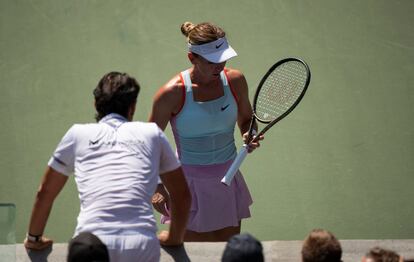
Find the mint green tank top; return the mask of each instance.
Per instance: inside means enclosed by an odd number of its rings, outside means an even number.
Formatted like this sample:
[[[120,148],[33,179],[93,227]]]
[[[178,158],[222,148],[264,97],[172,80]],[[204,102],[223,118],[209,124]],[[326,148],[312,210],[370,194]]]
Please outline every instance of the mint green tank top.
[[[179,113],[172,118],[171,123],[172,129],[177,147],[177,153],[182,164],[189,165],[207,165],[223,163],[235,157],[237,153],[234,138],[234,130],[237,120],[237,115],[238,111],[236,97],[234,96],[224,71],[220,72],[224,95],[216,99],[203,102],[194,101],[191,78],[188,70],[181,72],[181,76],[184,82],[185,88],[185,92],[184,103]]]

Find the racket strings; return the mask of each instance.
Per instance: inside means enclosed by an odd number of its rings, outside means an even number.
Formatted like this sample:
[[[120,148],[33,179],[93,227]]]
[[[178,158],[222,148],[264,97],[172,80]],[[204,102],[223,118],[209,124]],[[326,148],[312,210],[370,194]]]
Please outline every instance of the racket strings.
[[[258,118],[263,121],[273,121],[282,115],[290,109],[298,99],[306,85],[306,82],[308,78],[308,72],[306,67],[301,63],[297,61],[288,61],[275,68],[268,76],[262,86],[257,98],[255,112]]]

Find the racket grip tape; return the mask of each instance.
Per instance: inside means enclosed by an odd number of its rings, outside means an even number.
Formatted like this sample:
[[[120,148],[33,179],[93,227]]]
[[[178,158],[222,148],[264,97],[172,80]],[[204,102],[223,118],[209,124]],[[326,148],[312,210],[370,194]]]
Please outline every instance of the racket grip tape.
[[[247,149],[247,145],[243,145],[235,159],[223,178],[222,178],[221,182],[227,185],[229,187],[233,178],[237,172],[243,161],[247,155],[248,151]]]

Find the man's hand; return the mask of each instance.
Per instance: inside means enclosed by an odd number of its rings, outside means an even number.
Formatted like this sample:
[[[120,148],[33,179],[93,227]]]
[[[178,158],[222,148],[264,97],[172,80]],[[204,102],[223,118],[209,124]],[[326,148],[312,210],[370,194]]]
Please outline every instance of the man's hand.
[[[33,242],[35,241],[31,241],[26,238],[24,241],[24,245],[26,249],[37,250],[42,250],[52,246],[53,242],[53,240],[47,238],[42,236],[39,241]]]
[[[166,246],[178,246],[183,244],[183,240],[171,239],[168,231],[161,231],[158,236],[158,238],[160,242],[161,245]]]

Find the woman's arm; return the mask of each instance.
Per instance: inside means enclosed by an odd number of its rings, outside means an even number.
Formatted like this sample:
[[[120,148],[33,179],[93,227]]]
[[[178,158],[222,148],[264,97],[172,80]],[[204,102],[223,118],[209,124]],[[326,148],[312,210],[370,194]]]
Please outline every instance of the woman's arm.
[[[185,90],[182,82],[179,75],[178,75],[173,78],[167,83],[158,90],[154,97],[152,106],[152,110],[149,117],[149,122],[154,122],[164,131],[168,123],[173,115],[177,114],[180,110],[184,101]]]
[[[227,71],[228,81],[236,95],[238,99],[238,115],[237,122],[244,141],[248,138],[247,137],[253,112],[252,110],[252,106],[249,99],[249,95],[247,82],[244,76],[240,71],[233,69],[228,68]],[[249,144],[249,152],[250,152],[261,145],[258,141],[253,143]],[[257,130],[257,123],[254,123],[255,130]],[[263,141],[263,135],[258,139]]]
[[[179,74],[173,78],[167,83],[158,90],[154,97],[153,101],[152,110],[149,119],[150,122],[154,122],[164,131],[169,122],[173,115],[177,114],[181,108],[184,101],[184,87]],[[159,183],[157,188],[152,198],[152,204],[155,209],[160,213],[167,216],[169,215],[168,211],[164,208],[169,207],[170,198],[163,184]]]

